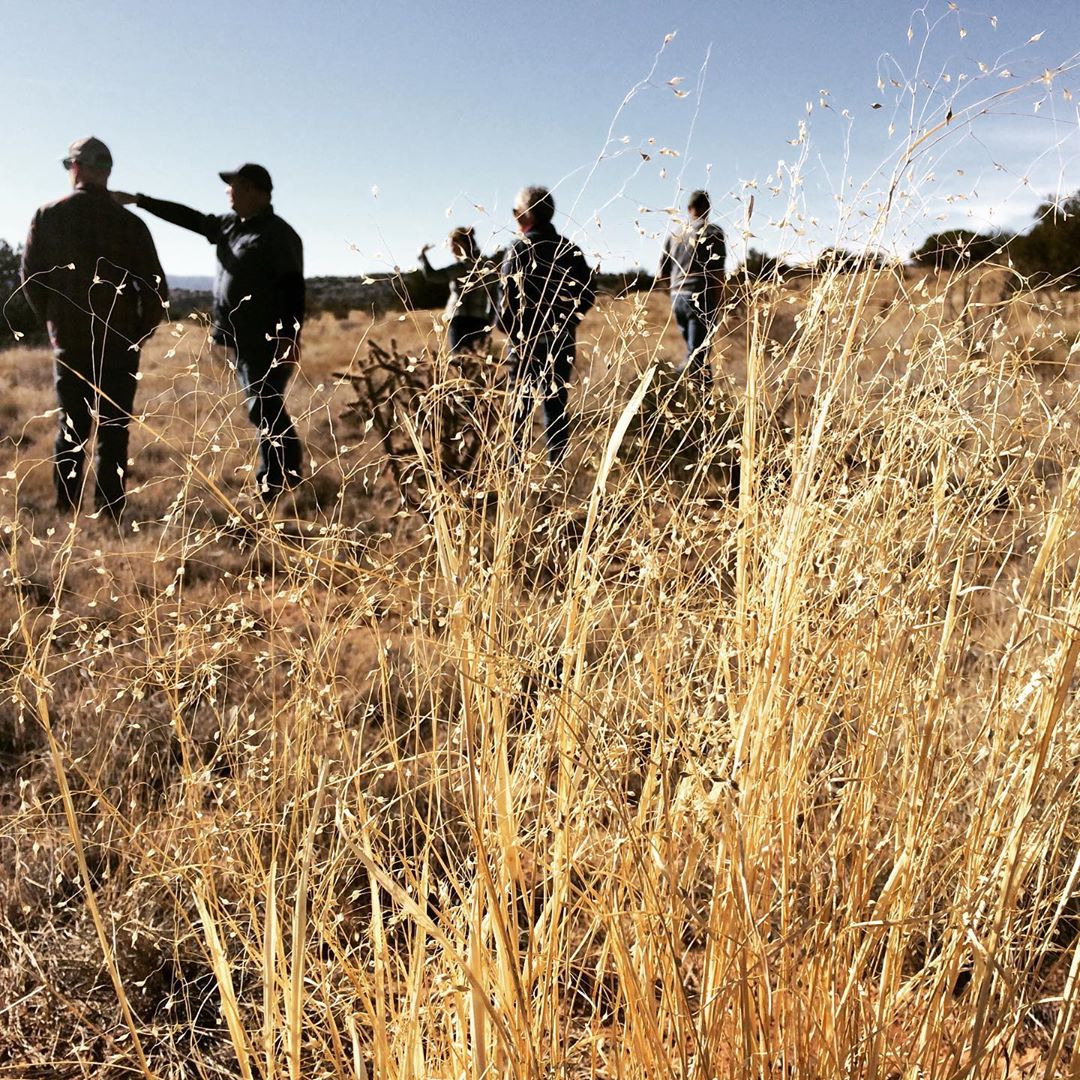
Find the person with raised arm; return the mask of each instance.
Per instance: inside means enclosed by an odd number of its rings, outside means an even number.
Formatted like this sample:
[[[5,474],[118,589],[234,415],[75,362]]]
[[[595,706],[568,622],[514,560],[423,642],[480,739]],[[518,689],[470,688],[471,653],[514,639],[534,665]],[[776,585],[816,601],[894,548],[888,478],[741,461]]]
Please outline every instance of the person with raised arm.
[[[166,221],[203,235],[216,249],[217,263],[211,333],[214,341],[227,348],[247,400],[248,415],[259,435],[258,492],[267,504],[302,480],[303,446],[285,404],[286,389],[299,364],[300,340],[305,308],[302,241],[294,229],[275,213],[271,199],[273,184],[268,170],[260,165],[249,163],[218,174],[227,186],[231,213],[209,214],[143,194],[113,193],[121,204],[132,204]]]
[[[449,297],[444,313],[444,320],[447,326],[448,346],[451,354],[470,351],[483,343],[491,328],[493,316],[491,293],[494,287],[495,270],[479,250],[472,227],[457,227],[450,233],[449,244],[456,261],[447,267],[437,269],[432,267],[426,255],[433,245],[427,243],[421,248],[418,258],[422,273],[427,280],[445,282],[449,288]]]

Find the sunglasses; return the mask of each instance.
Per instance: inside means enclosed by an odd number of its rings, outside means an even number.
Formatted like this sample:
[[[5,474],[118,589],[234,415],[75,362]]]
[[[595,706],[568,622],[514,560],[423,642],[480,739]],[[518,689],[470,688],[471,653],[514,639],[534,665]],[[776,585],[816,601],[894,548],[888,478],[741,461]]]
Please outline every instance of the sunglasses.
[[[103,169],[111,169],[111,162],[98,160],[72,159],[74,158],[66,157],[62,160],[62,164],[65,170],[69,171],[78,163],[82,163],[92,168]]]

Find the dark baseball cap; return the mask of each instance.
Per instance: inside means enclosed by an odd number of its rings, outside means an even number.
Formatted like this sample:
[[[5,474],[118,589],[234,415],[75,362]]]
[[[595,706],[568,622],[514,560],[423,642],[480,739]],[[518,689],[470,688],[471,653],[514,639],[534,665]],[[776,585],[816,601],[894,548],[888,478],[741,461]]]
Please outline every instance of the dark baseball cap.
[[[255,187],[268,193],[272,192],[273,186],[270,174],[266,168],[260,165],[251,163],[246,163],[231,171],[223,171],[218,174],[225,183],[230,184],[237,179],[243,179]]]
[[[111,169],[113,162],[112,156],[106,144],[101,140],[93,136],[89,136],[77,140],[70,145],[67,154],[62,160],[65,169],[70,169],[74,163],[79,163],[96,169],[107,170]]]

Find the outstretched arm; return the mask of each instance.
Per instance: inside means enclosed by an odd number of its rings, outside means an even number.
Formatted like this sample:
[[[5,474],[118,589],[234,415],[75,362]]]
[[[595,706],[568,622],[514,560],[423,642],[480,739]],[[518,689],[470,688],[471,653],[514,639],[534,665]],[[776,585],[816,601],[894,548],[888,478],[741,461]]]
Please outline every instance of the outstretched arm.
[[[450,278],[449,268],[434,268],[431,264],[428,258],[427,253],[433,245],[425,244],[420,250],[418,257],[418,262],[423,278],[428,281],[439,282],[447,282]]]
[[[202,235],[212,243],[216,243],[220,237],[222,218],[217,215],[205,214],[181,204],[155,198],[139,193],[133,194],[125,192],[112,191],[113,199],[121,205],[134,205],[166,221]]]

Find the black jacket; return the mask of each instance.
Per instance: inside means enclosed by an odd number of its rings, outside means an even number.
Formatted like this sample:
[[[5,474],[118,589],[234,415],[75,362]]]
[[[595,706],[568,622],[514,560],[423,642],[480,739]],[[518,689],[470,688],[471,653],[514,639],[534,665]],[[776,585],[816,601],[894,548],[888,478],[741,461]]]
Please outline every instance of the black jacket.
[[[138,194],[136,205],[167,221],[203,235],[216,246],[217,274],[215,282],[212,337],[219,343],[236,348],[240,355],[271,356],[284,342],[295,342],[304,318],[305,290],[302,241],[296,232],[270,208],[245,220],[232,213],[221,215],[205,214],[182,205]]]
[[[100,341],[111,335],[122,350],[139,342],[162,321],[168,288],[153,241],[144,222],[115,202],[105,187],[84,184],[68,195],[39,209],[32,220],[23,252],[21,270],[27,300],[37,315],[48,324],[53,344],[64,349],[89,349],[92,341]]]
[[[572,333],[595,301],[593,273],[580,249],[549,225],[532,228],[506,250],[501,271],[498,313],[500,326],[510,338],[513,345],[525,344],[541,335]]]

